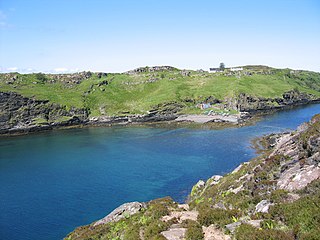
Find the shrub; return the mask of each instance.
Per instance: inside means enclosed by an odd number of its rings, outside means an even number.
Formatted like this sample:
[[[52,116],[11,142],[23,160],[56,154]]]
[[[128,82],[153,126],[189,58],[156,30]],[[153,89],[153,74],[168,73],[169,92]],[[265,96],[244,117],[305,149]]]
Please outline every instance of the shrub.
[[[284,200],[286,198],[288,193],[287,192],[287,191],[281,189],[277,189],[279,190],[276,190],[271,193],[271,197],[270,197],[273,202],[280,202]]]
[[[247,224],[242,224],[236,229],[235,234],[235,239],[240,240],[278,240],[276,239],[283,240],[294,240],[293,234],[279,230],[267,229],[259,229]]]
[[[168,228],[168,224],[163,222],[159,220],[155,220],[148,225],[145,229],[144,235],[145,239],[154,239],[154,237],[158,235],[163,231],[164,231]]]
[[[42,73],[36,73],[35,76],[38,81],[38,82],[43,83],[45,83],[47,80],[46,75]]]
[[[186,238],[186,240],[201,240],[205,237],[204,236],[201,225],[198,223],[194,221],[189,221],[187,225]]]
[[[216,224],[220,226],[220,227],[224,227],[225,225],[233,222],[232,218],[238,218],[242,215],[241,214],[238,210],[226,210],[215,208],[212,209],[208,207],[201,207],[199,210],[198,220],[201,225],[208,226],[212,224]]]
[[[318,194],[312,196],[307,196],[303,197],[292,203],[276,204],[275,206],[271,207],[270,212],[273,218],[283,221],[291,228],[295,228],[295,231],[297,235],[310,232],[319,229],[320,223],[320,216],[319,214],[320,210],[319,201],[320,195]]]

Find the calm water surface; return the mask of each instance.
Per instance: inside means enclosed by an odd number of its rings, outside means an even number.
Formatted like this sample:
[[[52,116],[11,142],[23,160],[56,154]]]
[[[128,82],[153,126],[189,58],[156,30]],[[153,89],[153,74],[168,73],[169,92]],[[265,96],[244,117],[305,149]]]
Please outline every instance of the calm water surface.
[[[320,104],[318,104],[274,114],[265,118],[253,126],[220,130],[209,130],[178,128],[174,129],[143,127],[126,127],[96,128],[72,130],[63,130],[25,136],[6,138],[0,138],[0,240],[15,239],[61,239],[77,226],[86,224],[103,217],[113,209],[122,203],[130,201],[145,201],[155,198],[169,195],[178,201],[184,201],[192,186],[201,178],[205,179],[215,174],[223,174],[232,170],[240,163],[254,157],[254,150],[250,148],[250,141],[254,138],[268,133],[282,131],[295,128],[301,123],[310,119],[313,114],[320,113]]]

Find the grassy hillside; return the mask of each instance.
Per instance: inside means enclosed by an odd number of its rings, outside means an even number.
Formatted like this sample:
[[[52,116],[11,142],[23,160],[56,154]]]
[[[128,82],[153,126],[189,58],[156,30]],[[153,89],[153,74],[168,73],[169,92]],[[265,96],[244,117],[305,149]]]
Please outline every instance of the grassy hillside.
[[[187,70],[182,71],[174,68],[166,70],[149,71],[147,67],[146,72],[134,72],[118,74],[109,74],[101,76],[95,73],[89,77],[76,82],[69,82],[70,74],[63,75],[58,79],[52,75],[34,74],[0,74],[0,91],[13,91],[28,97],[33,97],[37,99],[46,100],[64,105],[90,109],[90,116],[132,114],[144,114],[158,104],[170,102],[179,102],[186,106],[183,112],[195,112],[195,103],[201,102],[211,96],[222,101],[228,98],[234,97],[241,93],[246,93],[253,96],[269,98],[281,97],[284,92],[294,89],[307,93],[313,94],[320,97],[320,73],[304,71],[295,71],[288,69],[275,69],[263,66],[246,66],[243,71],[236,73],[227,70],[221,73],[212,73]]]

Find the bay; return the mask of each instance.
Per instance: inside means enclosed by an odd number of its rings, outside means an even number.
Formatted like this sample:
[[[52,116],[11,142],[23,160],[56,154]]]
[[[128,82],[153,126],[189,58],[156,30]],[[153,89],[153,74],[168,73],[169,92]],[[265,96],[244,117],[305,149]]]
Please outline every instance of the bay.
[[[254,125],[240,128],[230,128],[219,130],[206,130],[202,129],[157,127],[143,126],[93,128],[61,130],[23,136],[0,138],[0,239],[61,239],[76,227],[81,225],[88,224],[103,217],[116,207],[125,202],[136,201],[147,201],[152,199],[169,195],[179,202],[184,201],[193,185],[200,179],[206,179],[215,174],[222,175],[232,170],[242,162],[249,160],[256,155],[250,144],[251,140],[259,136],[266,134],[294,129],[303,122],[308,121],[315,114],[320,112],[320,104],[316,104],[279,112],[265,117]]]

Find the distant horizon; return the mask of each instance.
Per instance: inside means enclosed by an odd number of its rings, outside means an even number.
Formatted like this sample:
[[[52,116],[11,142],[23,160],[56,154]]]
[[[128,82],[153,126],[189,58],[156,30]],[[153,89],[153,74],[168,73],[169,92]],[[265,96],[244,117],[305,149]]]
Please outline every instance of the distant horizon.
[[[190,68],[183,68],[167,64],[163,64],[165,65],[148,65],[136,67],[120,72],[110,71],[101,70],[103,71],[96,71],[88,69],[83,69],[85,70],[78,69],[75,71],[58,71],[54,70],[44,71],[35,71],[37,70],[31,71],[26,70],[24,71],[18,71],[13,69],[8,71],[4,71],[0,70],[1,75],[2,74],[9,73],[30,74],[36,73],[53,74],[70,74],[84,72],[89,72],[96,73],[100,72],[109,73],[124,73],[140,68],[149,67],[164,66],[168,66],[176,68],[180,70],[193,70],[191,71],[203,70],[209,72],[209,68],[219,68],[219,66],[212,66],[208,68],[196,68],[198,69]],[[261,64],[248,64],[244,65],[239,65],[231,66],[225,65],[225,69],[232,68],[240,67],[253,66],[263,66],[272,68],[277,69],[289,69],[297,71],[308,71],[320,73],[320,71],[315,71],[307,69],[298,69],[287,67],[277,67]]]
[[[24,73],[35,72],[65,73],[82,71],[103,72],[123,72],[142,66],[170,65],[183,69],[206,69],[217,66],[222,62],[229,66],[240,66],[253,64],[272,66],[276,68],[287,68],[320,72],[320,0],[260,0],[227,0],[223,1],[213,0],[152,0],[106,0],[57,0],[53,1],[43,0],[0,0],[0,72],[9,72],[16,71]]]

